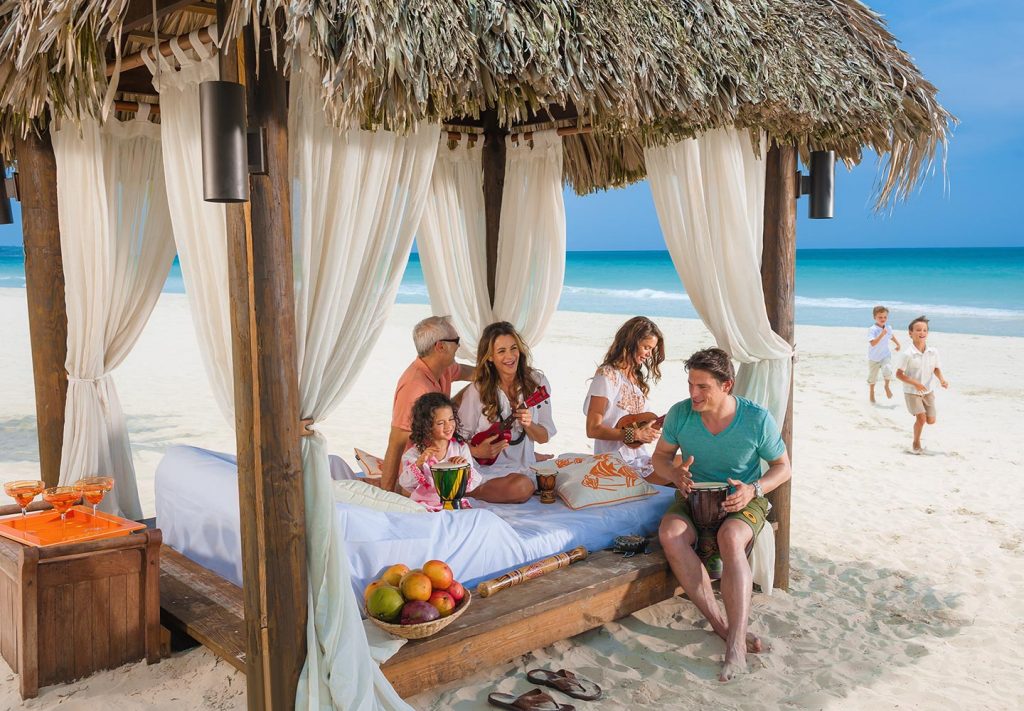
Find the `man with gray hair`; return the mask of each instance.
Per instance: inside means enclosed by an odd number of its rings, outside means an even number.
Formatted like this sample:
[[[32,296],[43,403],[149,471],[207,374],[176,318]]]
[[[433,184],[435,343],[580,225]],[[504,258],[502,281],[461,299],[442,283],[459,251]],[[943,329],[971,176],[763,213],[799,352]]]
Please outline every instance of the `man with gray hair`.
[[[394,395],[392,421],[387,449],[382,468],[381,488],[391,491],[398,491],[398,473],[401,457],[407,448],[411,427],[412,404],[421,396],[431,392],[439,392],[450,398],[452,382],[458,380],[472,380],[473,366],[456,363],[455,358],[460,339],[448,316],[431,316],[417,323],[413,330],[413,340],[418,356],[399,378]]]

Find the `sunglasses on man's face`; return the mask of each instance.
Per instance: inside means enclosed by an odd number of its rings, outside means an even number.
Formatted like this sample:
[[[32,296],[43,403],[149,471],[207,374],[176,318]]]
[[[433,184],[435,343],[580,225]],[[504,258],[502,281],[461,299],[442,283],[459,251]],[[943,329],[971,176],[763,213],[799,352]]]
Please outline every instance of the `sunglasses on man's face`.
[[[449,338],[439,339],[438,342],[446,342],[455,344],[457,348],[460,343],[460,337],[456,337],[454,338]]]

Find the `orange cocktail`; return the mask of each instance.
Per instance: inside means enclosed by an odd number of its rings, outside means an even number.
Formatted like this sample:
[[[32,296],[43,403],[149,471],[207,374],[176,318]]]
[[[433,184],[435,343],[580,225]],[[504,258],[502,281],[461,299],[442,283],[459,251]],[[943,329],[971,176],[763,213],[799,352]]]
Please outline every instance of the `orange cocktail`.
[[[76,491],[80,492],[85,501],[92,506],[94,519],[96,517],[98,504],[102,501],[106,493],[112,490],[115,480],[111,477],[100,477],[94,477],[82,478],[75,483],[74,487]]]
[[[49,502],[60,515],[62,522],[66,520],[66,514],[72,507],[80,501],[82,495],[74,487],[66,486],[59,486],[46,489],[43,494],[44,501]]]
[[[23,516],[27,516],[27,508],[36,497],[44,491],[45,485],[44,481],[32,480],[21,480],[8,482],[4,484],[4,492],[16,500],[17,504],[21,507]]]

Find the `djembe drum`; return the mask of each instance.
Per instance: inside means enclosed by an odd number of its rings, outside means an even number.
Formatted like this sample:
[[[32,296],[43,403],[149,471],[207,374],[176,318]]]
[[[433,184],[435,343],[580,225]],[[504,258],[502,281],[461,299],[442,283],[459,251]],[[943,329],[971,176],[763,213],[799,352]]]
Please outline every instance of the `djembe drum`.
[[[717,533],[726,514],[722,506],[731,489],[731,485],[714,482],[701,482],[693,484],[688,497],[690,512],[697,533],[696,552],[707,569],[710,579],[720,579],[722,572],[722,565],[717,542]]]
[[[469,463],[457,464],[446,462],[441,462],[430,467],[435,487],[441,501],[443,510],[454,510],[464,508],[463,500],[470,477],[471,467]]]

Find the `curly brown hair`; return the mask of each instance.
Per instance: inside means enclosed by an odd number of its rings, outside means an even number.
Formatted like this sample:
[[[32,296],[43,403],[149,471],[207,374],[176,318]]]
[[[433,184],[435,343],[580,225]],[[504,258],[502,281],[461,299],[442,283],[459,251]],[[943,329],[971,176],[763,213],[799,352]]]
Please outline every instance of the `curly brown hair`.
[[[719,348],[708,348],[696,352],[689,357],[685,363],[686,371],[697,370],[708,372],[721,384],[730,381],[735,381],[735,372],[731,358],[727,352]]]
[[[532,368],[530,350],[520,335],[511,323],[503,321],[490,324],[483,331],[478,345],[476,369],[474,375],[474,383],[479,391],[483,413],[490,422],[497,422],[500,418],[499,396],[500,382],[499,375],[491,357],[495,341],[502,336],[511,336],[515,341],[519,351],[519,357],[514,384],[515,392],[511,407],[515,408],[521,402],[536,391],[540,384],[536,371]]]
[[[636,316],[625,322],[617,331],[601,365],[619,368],[634,361],[641,341],[651,336],[656,337],[657,343],[650,356],[644,363],[633,366],[632,371],[637,385],[646,398],[649,394],[650,385],[659,381],[661,376],[660,366],[665,359],[664,337],[658,326],[648,317]]]
[[[457,408],[451,399],[439,392],[431,392],[421,396],[413,403],[411,430],[409,440],[422,453],[433,443],[431,434],[436,410],[445,407],[451,408],[455,420],[455,430],[452,438],[459,443],[465,442],[460,434],[461,424]]]

